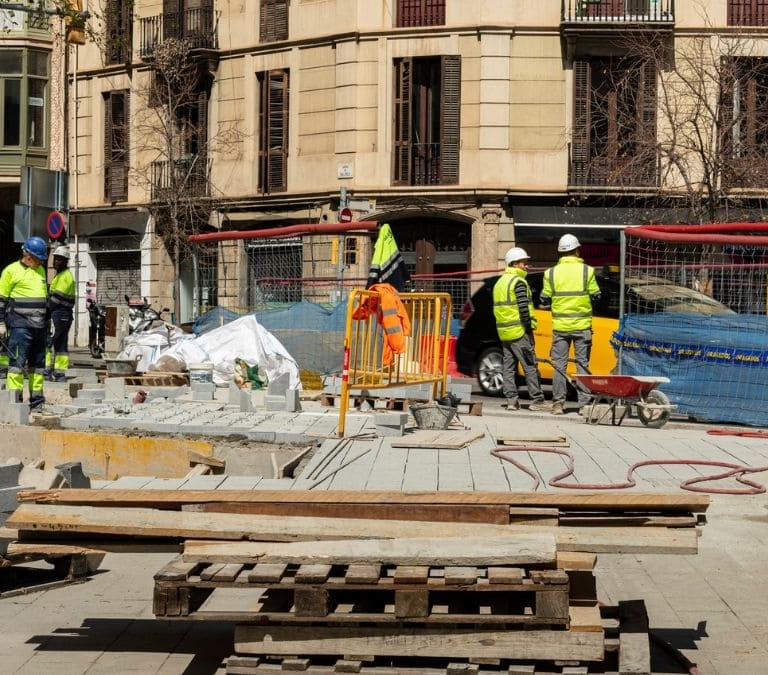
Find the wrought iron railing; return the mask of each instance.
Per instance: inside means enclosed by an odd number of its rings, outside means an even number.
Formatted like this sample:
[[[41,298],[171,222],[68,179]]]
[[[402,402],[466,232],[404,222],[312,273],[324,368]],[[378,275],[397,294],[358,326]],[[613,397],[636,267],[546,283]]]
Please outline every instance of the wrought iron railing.
[[[675,6],[675,0],[563,0],[563,22],[588,22],[634,24],[641,23],[666,22],[670,23],[674,22]]]
[[[217,29],[213,8],[197,8],[186,10],[182,12],[170,12],[140,19],[140,53],[142,58],[150,58],[153,54],[156,47],[164,40],[172,38],[184,40],[188,43],[191,49],[218,49]]]
[[[167,199],[171,191],[186,198],[206,197],[209,193],[208,168],[206,159],[201,154],[171,161],[165,160],[154,161],[151,165],[151,199],[155,201]]]

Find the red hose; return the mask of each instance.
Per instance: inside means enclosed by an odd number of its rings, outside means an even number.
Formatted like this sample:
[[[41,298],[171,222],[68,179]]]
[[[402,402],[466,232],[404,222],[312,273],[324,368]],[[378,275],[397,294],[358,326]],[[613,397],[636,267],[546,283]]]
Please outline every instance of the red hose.
[[[534,481],[531,491],[537,491],[541,481],[535,472],[518,461],[509,457],[504,453],[517,452],[540,452],[560,455],[566,459],[567,465],[566,470],[550,479],[546,485],[560,488],[594,490],[624,489],[635,487],[636,482],[632,475],[639,467],[655,465],[679,465],[719,467],[729,469],[721,473],[687,479],[679,485],[683,489],[696,492],[718,494],[745,495],[761,494],[766,492],[765,486],[745,478],[745,474],[760,473],[768,470],[768,466],[756,467],[749,467],[737,464],[712,460],[646,460],[634,463],[628,468],[625,481],[618,483],[587,484],[583,483],[566,483],[561,480],[574,474],[574,457],[569,451],[555,448],[532,446],[519,446],[515,447],[499,446],[490,451],[493,456],[510,463],[531,477]],[[732,476],[738,482],[749,487],[743,490],[725,488],[693,486],[694,484],[724,479]]]

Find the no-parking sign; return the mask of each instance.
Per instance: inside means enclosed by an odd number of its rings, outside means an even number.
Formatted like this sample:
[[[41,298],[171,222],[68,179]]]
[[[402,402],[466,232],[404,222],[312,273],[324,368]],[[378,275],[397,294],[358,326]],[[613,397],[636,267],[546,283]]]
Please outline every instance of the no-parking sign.
[[[67,220],[65,215],[58,211],[51,211],[46,220],[46,227],[49,237],[53,240],[60,240],[66,233]]]

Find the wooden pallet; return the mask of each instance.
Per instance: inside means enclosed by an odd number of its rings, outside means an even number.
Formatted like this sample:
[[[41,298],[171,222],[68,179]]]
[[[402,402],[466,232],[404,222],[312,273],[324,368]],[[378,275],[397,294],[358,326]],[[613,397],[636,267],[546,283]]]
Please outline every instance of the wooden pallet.
[[[318,620],[357,625],[365,623],[392,624],[401,622],[434,625],[465,623],[500,626],[551,627],[567,629],[569,622],[569,576],[562,570],[529,570],[519,567],[442,567],[419,565],[338,564],[230,563],[185,563],[177,557],[156,574],[153,609],[156,616],[288,623]],[[207,610],[201,607],[217,588],[255,589],[251,610]]]
[[[373,409],[382,409],[394,411],[409,412],[410,406],[427,403],[427,398],[392,398],[373,396],[349,395],[350,407],[357,408],[366,403]],[[476,416],[482,415],[482,401],[463,401],[458,404],[458,413]],[[340,394],[322,393],[319,398],[322,406],[329,407],[335,407],[340,399]]]

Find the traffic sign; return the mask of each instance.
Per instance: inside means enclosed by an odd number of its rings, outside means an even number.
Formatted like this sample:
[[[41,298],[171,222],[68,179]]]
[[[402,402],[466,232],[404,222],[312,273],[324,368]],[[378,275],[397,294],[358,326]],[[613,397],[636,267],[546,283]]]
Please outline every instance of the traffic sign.
[[[350,208],[345,207],[340,210],[339,215],[339,222],[343,223],[347,223],[352,222],[353,218],[353,214]]]
[[[58,240],[65,236],[66,230],[66,216],[62,213],[58,211],[51,211],[46,220],[46,227],[49,237],[54,240]]]

